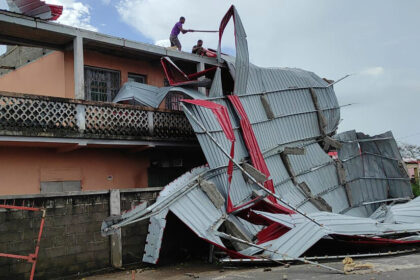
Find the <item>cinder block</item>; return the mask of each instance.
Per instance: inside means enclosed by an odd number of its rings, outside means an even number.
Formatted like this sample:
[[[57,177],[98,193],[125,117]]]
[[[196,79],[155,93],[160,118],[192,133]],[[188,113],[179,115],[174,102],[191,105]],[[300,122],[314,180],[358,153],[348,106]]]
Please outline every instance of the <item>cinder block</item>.
[[[14,253],[27,251],[32,253],[35,251],[35,247],[33,242],[32,240],[30,241],[25,241],[13,242],[9,242],[7,250],[8,253]]]
[[[105,250],[109,250],[109,242],[101,241],[103,242],[90,242],[86,244],[85,243],[85,247],[86,251],[96,252],[97,251]]]
[[[5,232],[1,234],[0,239],[0,240],[8,242],[21,241],[22,239],[23,233],[19,232]]]
[[[51,237],[59,235],[60,236],[65,234],[65,228],[67,228],[63,225],[59,226],[50,226],[46,225],[44,228],[42,236],[46,238],[51,238]]]
[[[78,234],[86,232],[87,227],[88,229],[89,223],[82,223],[80,224],[74,224],[66,225],[66,234]]]
[[[15,274],[20,274],[30,272],[32,265],[29,263],[23,262],[21,263],[15,263],[10,265],[10,273]]]
[[[46,248],[45,251],[45,256],[48,258],[53,258],[65,256],[65,247],[63,246],[59,246],[61,247]]]
[[[66,255],[73,255],[78,254],[84,252],[86,252],[87,251],[85,247],[86,246],[78,245],[71,245],[73,246],[69,246],[67,247],[66,245]]]
[[[95,252],[84,252],[77,255],[76,256],[76,263],[80,264],[84,264],[93,260],[95,256]]]

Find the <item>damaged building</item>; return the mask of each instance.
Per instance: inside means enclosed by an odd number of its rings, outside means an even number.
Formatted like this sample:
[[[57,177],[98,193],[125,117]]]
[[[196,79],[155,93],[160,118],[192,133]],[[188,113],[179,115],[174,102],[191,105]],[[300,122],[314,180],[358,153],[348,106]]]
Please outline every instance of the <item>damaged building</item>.
[[[391,131],[373,137],[354,131],[336,134],[340,118],[340,108],[333,88],[334,82],[319,78],[314,73],[298,69],[257,67],[249,62],[246,34],[236,9],[232,6],[220,23],[220,41],[225,27],[232,17],[234,23],[236,58],[221,55],[219,40],[218,60],[227,66],[233,85],[222,78],[221,67],[216,70],[208,95],[204,98],[187,99],[182,101],[184,112],[193,128],[207,161],[207,165],[193,169],[166,186],[153,205],[138,208],[119,217],[112,216],[103,223],[102,234],[111,234],[123,226],[150,218],[149,232],[143,258],[144,262],[157,263],[164,232],[167,213],[172,212],[199,237],[224,250],[230,256],[221,261],[295,261],[310,262],[305,253],[321,240],[325,238],[355,244],[410,244],[419,242],[418,198],[411,201],[412,193],[407,172]],[[328,152],[337,152],[337,159],[330,158]],[[142,96],[141,91],[131,91],[134,96]]]
[[[179,243],[164,232],[183,229],[184,237],[206,242],[201,254],[206,255],[215,248],[224,252],[220,262],[280,261],[314,262],[322,256],[337,256],[350,254],[334,252],[322,242],[337,242],[342,247],[360,243],[370,248],[384,245],[397,246],[399,252],[409,252],[420,239],[420,201],[413,196],[406,169],[391,131],[373,137],[353,130],[337,134],[340,117],[340,106],[334,91],[334,81],[323,79],[311,72],[294,68],[263,68],[250,64],[246,33],[237,10],[232,6],[220,22],[217,58],[195,55],[70,27],[9,11],[0,11],[0,43],[14,45],[0,59],[3,71],[0,77],[0,125],[1,173],[0,198],[3,204],[38,207],[46,210],[46,220],[35,275],[40,279],[88,272],[109,267],[120,267],[131,262],[156,264],[161,258],[163,246],[170,240],[177,251]],[[33,252],[31,239],[38,229],[34,221],[28,229],[22,225],[29,220],[37,221],[42,218],[5,210],[0,216],[20,233],[0,236],[0,253],[29,254]],[[27,279],[31,265],[2,259],[0,265],[1,276]],[[225,27],[232,18],[234,24],[236,56],[222,54],[221,43]],[[320,263],[324,268],[340,272]]]

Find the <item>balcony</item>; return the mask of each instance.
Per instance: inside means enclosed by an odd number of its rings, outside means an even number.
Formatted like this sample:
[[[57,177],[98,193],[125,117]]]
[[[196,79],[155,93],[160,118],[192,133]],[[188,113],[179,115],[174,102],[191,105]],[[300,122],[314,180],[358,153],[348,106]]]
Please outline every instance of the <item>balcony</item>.
[[[196,142],[196,138],[188,121],[182,112],[120,104],[97,102],[51,97],[0,92],[0,136],[71,138],[119,140],[135,140],[159,142]]]

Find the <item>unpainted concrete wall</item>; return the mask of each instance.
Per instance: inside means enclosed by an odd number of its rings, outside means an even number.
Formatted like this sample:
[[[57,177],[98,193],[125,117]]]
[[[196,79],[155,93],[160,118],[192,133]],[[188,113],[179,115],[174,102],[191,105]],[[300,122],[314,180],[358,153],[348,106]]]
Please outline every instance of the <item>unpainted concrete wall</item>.
[[[110,242],[109,237],[102,237],[100,231],[102,220],[109,216],[109,193],[93,195],[67,196],[51,198],[41,198],[10,200],[5,203],[23,204],[47,208],[44,230],[41,241],[39,257],[36,268],[35,279],[52,279],[72,275],[81,275],[91,272],[110,268]],[[35,242],[38,232],[42,213],[17,210],[2,210],[0,214],[0,252],[13,254],[26,255],[35,252]],[[148,221],[124,228],[122,232],[123,256],[123,265],[134,262],[141,262],[147,231]],[[29,279],[31,265],[23,261],[5,258],[0,258],[0,279]],[[121,193],[121,210],[127,210],[143,201],[153,202],[157,194],[156,191]]]
[[[49,52],[50,50],[43,48],[26,47],[20,46],[7,46],[7,52],[0,56],[0,65],[5,66],[9,66],[17,68],[35,60]],[[0,76],[9,72],[13,70],[0,69]]]

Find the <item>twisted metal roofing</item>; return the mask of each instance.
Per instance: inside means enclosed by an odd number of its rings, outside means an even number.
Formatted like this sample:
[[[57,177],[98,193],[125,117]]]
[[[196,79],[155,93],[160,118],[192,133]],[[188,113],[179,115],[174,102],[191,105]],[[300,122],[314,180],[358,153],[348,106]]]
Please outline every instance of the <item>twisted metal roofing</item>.
[[[134,211],[112,226],[118,227],[152,216],[148,239],[152,245],[146,247],[144,261],[156,262],[164,226],[164,216],[170,210],[200,237],[227,250],[220,238],[233,238],[231,242],[239,242],[249,247],[237,253],[252,258],[301,260],[300,256],[322,238],[329,235],[366,236],[370,238],[385,237],[391,234],[410,233],[409,240],[419,240],[417,233],[420,229],[420,199],[403,204],[378,208],[383,202],[405,199],[412,195],[407,175],[391,132],[372,137],[353,131],[342,133],[331,138],[336,132],[340,118],[340,109],[333,87],[314,73],[298,69],[284,68],[261,68],[249,63],[246,35],[236,9],[232,6],[221,22],[220,37],[230,17],[234,19],[237,54],[236,58],[223,57],[235,82],[233,99],[223,96],[223,86],[219,68],[216,72],[208,98],[191,93],[192,98],[208,99],[204,102],[183,103],[184,111],[194,130],[208,163],[207,167],[196,169],[182,176],[167,186],[161,193],[155,204],[142,211]],[[222,197],[227,205],[221,206],[213,201],[210,195],[200,187],[202,180],[214,187],[213,191]],[[258,243],[259,233],[276,225],[283,231],[274,233],[272,240],[262,238],[262,244]],[[219,104],[213,108],[225,108],[229,117],[222,120],[210,106],[204,107],[210,101]],[[266,182],[260,182],[242,167],[248,165],[264,175]],[[267,167],[268,172],[258,169],[255,161],[256,153]],[[327,152],[331,145],[338,150],[338,159],[329,158]],[[149,91],[151,101],[164,94],[156,89]],[[268,191],[264,183],[272,180],[274,191]],[[141,97],[139,101],[157,104],[146,100],[150,97]],[[220,226],[227,221],[232,228]],[[404,240],[386,240],[397,243]],[[222,59],[219,45],[218,58]],[[141,85],[143,91],[151,89]],[[227,127],[234,132],[225,133]],[[232,145],[232,133],[236,141]],[[235,210],[230,210],[229,201]],[[225,228],[227,234],[219,232]],[[235,165],[231,171],[231,162]]]

